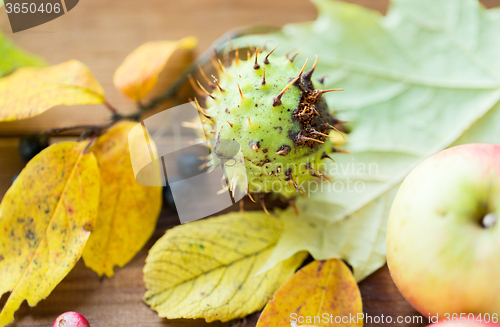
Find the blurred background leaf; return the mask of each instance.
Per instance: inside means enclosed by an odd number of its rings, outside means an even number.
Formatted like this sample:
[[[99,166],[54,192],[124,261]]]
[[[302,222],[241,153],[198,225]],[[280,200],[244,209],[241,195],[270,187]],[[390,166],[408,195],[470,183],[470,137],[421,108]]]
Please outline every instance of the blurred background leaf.
[[[181,49],[193,50],[197,44],[197,39],[193,37],[187,37],[177,41],[160,41],[144,43],[129,54],[117,69],[113,78],[113,82],[116,88],[131,99],[135,101],[139,101],[148,95],[155,87],[159,79],[160,73],[165,70],[165,67],[175,51]]]
[[[0,32],[0,77],[4,76],[12,72],[21,67],[25,66],[42,67],[48,64],[42,59],[19,48],[10,40]],[[0,8],[3,4],[3,0],[0,0]]]

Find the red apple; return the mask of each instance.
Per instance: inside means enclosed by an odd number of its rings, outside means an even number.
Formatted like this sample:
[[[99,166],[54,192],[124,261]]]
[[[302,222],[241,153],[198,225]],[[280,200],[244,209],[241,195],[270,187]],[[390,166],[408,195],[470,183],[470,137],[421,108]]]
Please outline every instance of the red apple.
[[[74,312],[68,312],[61,314],[55,321],[52,327],[90,327],[89,323],[86,318],[81,315],[81,314]]]
[[[492,322],[498,322],[500,311],[500,211],[500,145],[486,144],[470,144],[447,149],[427,159],[412,171],[404,181],[397,194],[390,212],[387,235],[387,249],[388,265],[393,279],[399,290],[409,303],[426,317],[438,315],[439,320],[444,319],[446,314],[488,314]],[[496,321],[491,319],[496,315]]]

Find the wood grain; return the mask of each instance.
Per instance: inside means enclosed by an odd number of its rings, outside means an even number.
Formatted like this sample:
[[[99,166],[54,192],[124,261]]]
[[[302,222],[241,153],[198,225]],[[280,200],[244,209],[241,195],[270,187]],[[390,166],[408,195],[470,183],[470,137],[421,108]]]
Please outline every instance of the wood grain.
[[[277,1],[261,0],[150,0],[146,1],[118,0],[82,0],[75,9],[58,19],[35,28],[15,34],[10,32],[5,11],[0,8],[0,28],[21,47],[41,56],[53,64],[77,58],[89,66],[103,86],[110,102],[124,112],[132,112],[136,106],[112,87],[112,74],[128,53],[144,42],[167,39],[179,39],[190,34],[199,37],[198,54],[229,29],[253,24],[276,25],[311,20],[316,17],[316,11],[308,0],[281,0]],[[88,318],[92,326],[207,326],[203,321],[168,321],[160,318],[141,301],[145,289],[142,280],[142,269],[149,248],[167,229],[178,223],[175,212],[164,207],[155,235],[148,244],[126,267],[119,269],[113,278],[101,280],[80,262],[47,299],[34,308],[29,308],[25,303],[16,315],[16,323],[12,326],[51,326],[56,316],[65,311],[78,311]],[[0,198],[6,192],[12,178],[24,165],[17,153],[18,138],[11,137],[48,129],[73,125],[101,123],[107,119],[108,113],[103,106],[76,106],[72,107],[57,107],[35,118],[12,123],[0,123],[0,151]],[[383,315],[410,317],[419,317],[418,313],[404,300],[391,280],[387,267],[384,267],[360,283],[365,313],[379,318]],[[360,4],[383,13],[387,10],[388,0],[349,0],[348,2]],[[254,326],[259,314],[253,314],[244,321],[225,324],[215,323],[209,326]],[[423,326],[428,322],[424,319],[415,323],[391,324],[367,323],[366,326]],[[500,6],[500,0],[483,0],[487,7]],[[0,308],[7,299],[5,294],[0,301]]]

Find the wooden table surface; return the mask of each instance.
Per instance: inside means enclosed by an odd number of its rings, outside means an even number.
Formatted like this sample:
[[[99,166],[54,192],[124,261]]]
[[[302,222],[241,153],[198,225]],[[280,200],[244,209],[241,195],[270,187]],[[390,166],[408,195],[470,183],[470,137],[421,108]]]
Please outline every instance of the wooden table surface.
[[[49,62],[55,64],[71,59],[78,59],[89,66],[103,86],[109,101],[123,112],[134,110],[134,105],[113,88],[112,81],[113,73],[128,53],[144,42],[167,39],[175,40],[190,35],[198,36],[199,42],[198,53],[202,52],[216,39],[232,28],[255,24],[275,25],[280,26],[286,23],[313,20],[317,14],[310,1],[302,0],[225,0],[150,0],[146,1],[118,0],[82,0],[74,10],[53,21],[29,30],[14,34],[10,32],[5,10],[0,9],[0,29],[21,47],[41,56]],[[167,229],[177,223],[175,212],[165,207],[159,220],[157,231],[146,247],[126,267],[118,269],[114,278],[101,280],[80,262],[47,299],[34,308],[29,308],[25,302],[16,315],[15,326],[51,326],[56,316],[65,311],[78,311],[88,318],[92,326],[205,326],[204,321],[168,321],[160,318],[141,301],[145,290],[142,278],[142,269],[149,248]],[[51,128],[79,124],[100,123],[106,120],[108,113],[102,106],[76,106],[55,108],[37,117],[17,122],[0,123],[0,198],[6,192],[12,178],[24,165],[17,153],[18,136]],[[378,317],[389,315],[393,316],[418,317],[418,313],[404,300],[392,282],[386,266],[360,283],[365,313]],[[384,13],[387,9],[387,0],[349,0]],[[211,326],[254,326],[259,314],[255,314],[242,321],[223,324],[214,322]],[[393,326],[421,326],[427,323],[425,319],[415,323],[387,324]],[[500,0],[483,0],[487,7],[500,6]],[[5,294],[0,300],[0,308],[7,299]],[[366,325],[384,325],[374,323]]]

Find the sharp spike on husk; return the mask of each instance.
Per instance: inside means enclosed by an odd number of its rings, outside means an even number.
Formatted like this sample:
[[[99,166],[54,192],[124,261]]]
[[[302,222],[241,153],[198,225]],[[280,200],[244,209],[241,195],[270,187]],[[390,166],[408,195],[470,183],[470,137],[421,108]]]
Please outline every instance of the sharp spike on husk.
[[[215,194],[220,195],[221,195],[225,193],[229,190],[228,186],[227,185],[225,186]]]
[[[230,190],[233,192],[233,196],[234,196],[234,192],[237,186],[237,175],[233,175],[233,178],[232,176],[231,182],[229,186]]]
[[[225,73],[225,69],[218,55],[217,49],[214,46],[213,50],[214,54],[214,59],[213,61],[211,57],[212,63],[216,69],[219,75],[219,76]],[[215,64],[214,62],[215,60]]]
[[[320,178],[324,179],[330,182],[333,181],[327,177],[319,171],[313,168],[310,163],[307,163],[306,165],[306,169],[313,171],[316,175],[320,176]],[[318,176],[313,176],[316,177]]]
[[[266,84],[266,81],[265,76],[266,78],[265,71],[265,67],[263,67],[263,79],[261,84],[264,85]]]
[[[324,81],[327,75],[325,73],[323,76],[318,79],[318,82],[323,85],[324,83]]]
[[[275,50],[279,45],[278,43],[266,56],[264,60],[264,64],[268,64],[270,63],[268,59],[268,58]]]
[[[225,69],[223,64],[219,58],[217,58],[217,60],[220,66],[221,70],[223,74],[225,73]]]
[[[297,140],[297,142],[301,143],[307,141],[312,141],[323,144],[324,143],[323,141],[308,137],[301,135],[303,134],[298,134],[296,138]]]
[[[264,199],[264,195],[265,194],[261,193],[259,195],[259,201],[263,209],[266,213],[268,215],[270,215],[266,207]]]
[[[196,81],[201,90],[208,96],[215,100],[215,97],[209,92],[205,89],[199,81]]]
[[[240,46],[238,45],[235,52],[235,63],[237,67],[239,64],[239,48]]]
[[[219,76],[221,76],[223,73],[223,71],[221,70],[219,65],[216,59],[212,56],[210,56],[210,60],[212,64],[216,70]]]
[[[294,180],[292,175],[291,174],[289,175],[288,176],[293,183],[294,186],[296,190],[297,191],[302,194],[306,196],[309,196],[301,190],[298,185],[296,181]]]
[[[198,66],[200,73],[201,74],[203,78],[210,87],[215,88],[215,86],[208,78],[203,70],[199,64],[198,65]]]
[[[325,159],[327,158],[331,160],[332,160],[333,163],[335,163],[335,160],[329,156],[326,152],[323,152],[322,157],[321,155],[321,159]]]
[[[308,197],[310,196],[304,192],[299,188],[297,188],[297,191],[302,194]]]
[[[208,118],[208,116],[205,110],[200,106],[198,101],[197,98],[194,98],[195,108],[202,114],[206,117]]]
[[[289,154],[291,150],[291,147],[287,145],[284,145],[280,146],[280,147],[276,153],[276,154],[284,156]]]
[[[334,130],[341,135],[344,140],[345,140],[345,136],[336,128],[335,127],[330,125],[331,124],[327,124],[326,128]]]
[[[211,76],[216,84],[218,88],[221,92],[225,92],[225,91],[220,85],[217,78],[213,75],[211,75]]]
[[[234,124],[228,121],[226,121],[230,126],[232,129]]]
[[[315,130],[313,130],[312,133],[316,135],[319,135],[324,136],[329,138],[333,138],[333,137],[327,134],[325,134]]]
[[[321,94],[328,93],[326,92],[338,91],[342,91],[345,89],[329,89],[325,90],[318,90]]]
[[[292,170],[290,169],[289,169],[284,173],[287,178],[288,176],[288,180],[286,181],[291,181],[295,188],[297,187],[297,185],[293,178],[292,174]]]
[[[308,139],[308,140],[323,144],[324,142],[320,140],[317,140],[313,138],[308,138],[306,136],[306,139]]]
[[[258,57],[259,49],[257,46],[255,53],[255,60],[253,68],[255,69],[259,69],[260,67],[260,65],[258,63]]]
[[[230,52],[228,47],[227,46],[223,54],[223,56],[221,62],[226,63],[224,64],[230,65],[231,63],[231,61],[229,55]]]
[[[319,176],[319,178],[328,182],[333,182],[331,181],[333,180],[328,177],[322,174]]]
[[[288,201],[289,205],[293,210],[298,217],[299,213],[299,212],[295,205],[295,203],[293,199],[291,198],[289,198]]]
[[[217,48],[215,47],[212,48],[212,49],[214,57],[216,60],[216,62],[218,58],[219,60]]]
[[[249,48],[250,52],[254,52],[255,51],[254,47],[247,43],[246,44],[248,48]]]
[[[344,149],[338,149],[334,148],[333,147],[332,152],[339,153],[351,154],[353,153],[349,151]]]
[[[316,67],[318,62],[318,57],[316,54],[315,59],[315,60],[312,67],[307,73],[303,75],[303,79],[307,81],[310,81]]]
[[[343,124],[350,123],[354,122],[354,120],[350,120],[344,121],[346,120],[335,119],[335,122],[338,124]]]
[[[306,66],[308,62],[309,58],[306,58],[306,60],[298,76],[300,80],[300,78],[301,78]]]
[[[238,83],[238,87],[241,98],[243,101],[244,97],[242,91]]]
[[[191,86],[196,93],[197,94],[201,96],[205,96],[205,93],[201,91],[197,85],[196,84],[191,74],[189,74],[187,75],[190,85],[191,83]]]
[[[209,162],[206,162],[204,163],[197,168],[200,170],[200,171],[208,167],[209,167]]]
[[[275,107],[282,104],[281,99],[283,95],[288,89],[288,88],[296,82],[299,78],[300,77],[297,77],[289,83],[278,95],[278,96],[273,98],[273,106]]]
[[[285,53],[285,57],[288,59],[289,54],[295,50],[295,48],[293,49],[291,49]]]
[[[246,192],[249,198],[252,202],[257,203],[253,198],[251,195],[251,194],[248,189],[248,186]]]
[[[252,123],[251,119],[250,118],[249,116],[248,118],[248,122],[250,126]]]
[[[296,53],[290,58],[289,59],[289,60],[292,64],[294,60],[302,51],[303,50],[299,51]]]

